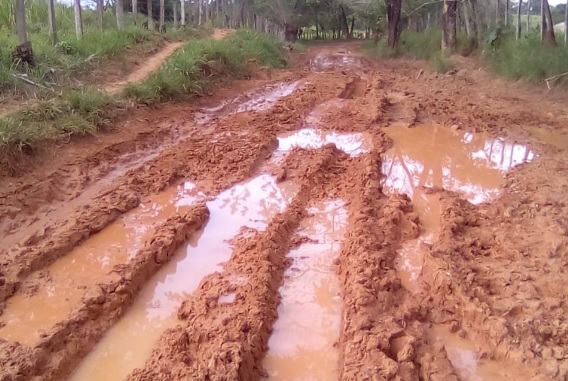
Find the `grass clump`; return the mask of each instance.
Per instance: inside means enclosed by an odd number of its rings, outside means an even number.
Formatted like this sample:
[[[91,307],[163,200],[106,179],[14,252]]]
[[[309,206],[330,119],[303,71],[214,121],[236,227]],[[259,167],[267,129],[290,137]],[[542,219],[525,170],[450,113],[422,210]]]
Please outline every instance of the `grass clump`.
[[[448,72],[454,68],[454,65],[452,61],[447,57],[442,54],[438,54],[432,56],[429,61],[432,68],[435,72],[442,74],[444,74]]]
[[[92,133],[98,129],[105,127],[110,121],[111,115],[117,105],[109,96],[96,90],[86,88],[82,90],[71,92],[61,98],[42,102],[35,107],[23,110],[0,119],[0,144],[13,146],[21,149],[28,146],[33,146],[36,142],[44,140],[55,140],[75,135],[81,135]]]
[[[557,47],[543,46],[538,36],[535,34],[517,40],[513,37],[508,36],[501,40],[498,47],[494,49],[488,48],[485,54],[485,60],[490,70],[497,74],[516,79],[525,79],[531,82],[540,82],[549,77],[568,72],[568,47],[562,46]]]
[[[125,95],[139,102],[149,104],[165,100],[169,100],[186,95],[201,95],[212,78],[228,75],[241,78],[249,75],[247,62],[254,58],[258,64],[274,67],[282,67],[286,65],[281,48],[276,41],[268,36],[246,30],[240,30],[229,37],[219,41],[207,40],[195,40],[191,41],[169,58],[159,71],[141,83],[128,86],[125,90]]]

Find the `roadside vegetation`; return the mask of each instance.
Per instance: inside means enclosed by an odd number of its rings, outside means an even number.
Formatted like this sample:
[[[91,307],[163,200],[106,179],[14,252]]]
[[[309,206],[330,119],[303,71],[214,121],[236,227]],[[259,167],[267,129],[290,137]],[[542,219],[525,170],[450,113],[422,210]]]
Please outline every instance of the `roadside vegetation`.
[[[42,102],[32,107],[9,115],[0,119],[0,147],[5,150],[33,150],[37,144],[41,142],[68,139],[72,136],[93,133],[98,130],[110,127],[113,118],[119,110],[127,107],[127,99],[146,104],[169,100],[201,95],[212,82],[221,78],[232,77],[242,78],[250,75],[248,61],[253,60],[259,64],[275,67],[282,67],[286,65],[281,47],[272,37],[247,30],[240,30],[225,39],[217,41],[206,39],[189,40],[182,48],[167,59],[160,69],[141,83],[128,86],[122,95],[112,97],[96,89],[88,88],[68,92],[57,98]]]

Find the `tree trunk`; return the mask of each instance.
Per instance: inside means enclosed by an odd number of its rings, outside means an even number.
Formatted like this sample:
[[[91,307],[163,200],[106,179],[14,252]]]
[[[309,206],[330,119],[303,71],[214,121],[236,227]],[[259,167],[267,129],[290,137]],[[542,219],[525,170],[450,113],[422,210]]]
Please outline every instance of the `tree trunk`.
[[[57,30],[55,15],[55,1],[53,0],[48,0],[48,24],[51,42],[55,45],[58,41],[57,36]]]
[[[159,26],[159,30],[161,33],[165,31],[165,0],[160,0],[160,9]]]
[[[496,26],[498,26],[500,22],[500,0],[497,0],[496,3],[496,7],[495,18]]]
[[[185,4],[185,0],[180,0],[180,7],[181,21],[181,25],[182,27],[186,25],[186,21]]]
[[[565,42],[565,46],[568,46],[568,0],[567,0],[565,12],[564,25],[564,32]]]
[[[100,29],[103,30],[104,28],[104,0],[96,0],[96,8],[98,21]]]
[[[147,0],[147,7],[148,25],[148,29],[150,30],[154,30],[154,26],[153,13],[152,4],[153,4],[152,0]]]
[[[202,23],[203,5],[203,0],[197,0],[198,2],[198,25],[201,25]]]
[[[509,24],[509,0],[506,0],[505,15],[505,25],[508,26]]]
[[[80,0],[74,0],[74,10],[75,28],[77,39],[81,38],[83,34],[83,29],[82,20],[81,7]]]
[[[456,24],[457,2],[456,0],[444,0],[442,19],[443,21],[442,42],[441,47],[443,53],[450,55],[454,53],[456,49]]]
[[[137,0],[132,0],[131,5],[132,3],[132,13],[135,17],[138,13],[138,7],[137,3],[138,4]]]
[[[208,23],[210,19],[209,10],[209,0],[205,0],[205,22]],[[242,16],[242,13],[241,14]]]
[[[528,0],[527,5],[527,33],[530,33],[531,23],[531,0]]]
[[[25,0],[16,0],[15,15],[16,30],[19,41],[20,44],[24,44],[28,41],[27,34],[26,17],[25,4]]]
[[[116,8],[116,14],[117,26],[118,30],[122,30],[124,26],[124,4],[123,0],[116,0],[115,6]]]
[[[178,15],[177,6],[177,2],[174,1],[173,4],[173,25],[174,29],[177,29],[178,27]]]
[[[341,12],[340,17],[340,22],[341,26],[344,31],[346,38],[349,38],[349,27],[345,11],[343,6],[341,4],[340,7],[339,6]]]
[[[400,37],[401,30],[400,21],[400,17],[402,4],[402,0],[387,0],[386,4],[387,8],[387,18],[388,28],[387,41],[388,45],[391,49],[395,49],[398,45]]]
[[[475,37],[474,34],[470,21],[469,12],[468,8],[470,4],[466,1],[464,1],[462,6],[463,8],[463,14],[465,25],[466,31],[469,38],[471,38]]]
[[[521,36],[522,27],[521,24],[521,17],[522,11],[521,13],[522,4],[522,0],[519,0],[519,4],[517,18],[517,27],[516,36],[517,40],[519,40]]]
[[[355,16],[352,16],[351,25],[350,37],[353,38],[354,34],[355,18]]]
[[[545,30],[544,35],[544,41],[548,44],[552,46],[556,46],[556,43],[554,27],[554,23],[549,5],[548,0],[543,0],[544,5],[543,10],[544,19],[545,23],[545,27],[543,29]]]

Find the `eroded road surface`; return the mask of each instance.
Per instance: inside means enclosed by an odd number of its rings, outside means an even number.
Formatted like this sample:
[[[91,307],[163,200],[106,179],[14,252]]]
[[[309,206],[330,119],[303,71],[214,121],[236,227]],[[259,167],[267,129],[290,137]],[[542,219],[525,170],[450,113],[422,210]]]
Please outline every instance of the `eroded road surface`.
[[[192,105],[179,104],[138,111],[120,123],[129,134],[104,135],[98,145],[63,149],[48,171],[42,165],[17,178],[2,178],[0,218],[0,380],[146,381],[169,380],[309,380],[326,381],[337,380],[566,380],[568,376],[567,178],[566,116],[559,102],[537,102],[539,96],[507,83],[492,87],[482,73],[465,69],[450,77],[420,71],[420,63],[400,61],[372,62],[357,53],[357,45],[344,44],[312,49],[289,72],[261,72],[263,78],[236,84],[234,89]]]

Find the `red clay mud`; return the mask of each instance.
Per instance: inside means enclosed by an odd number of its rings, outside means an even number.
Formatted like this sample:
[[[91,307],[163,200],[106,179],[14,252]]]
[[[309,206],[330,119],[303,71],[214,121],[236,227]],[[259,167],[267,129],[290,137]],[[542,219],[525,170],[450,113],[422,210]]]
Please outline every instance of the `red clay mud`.
[[[50,163],[42,152],[19,177],[3,177],[0,183],[0,298],[5,314],[0,316],[0,380],[53,380],[78,379],[89,367],[113,369],[98,353],[119,337],[135,337],[119,330],[129,322],[143,321],[145,311],[164,312],[170,321],[144,341],[136,361],[138,368],[104,373],[106,381],[195,379],[256,381],[277,379],[271,349],[283,347],[293,335],[286,323],[286,283],[306,258],[294,255],[307,247],[321,247],[329,283],[338,285],[339,308],[333,314],[339,323],[323,350],[296,357],[279,356],[277,368],[292,370],[288,377],[309,373],[315,357],[332,373],[312,372],[317,379],[440,381],[509,379],[526,380],[568,380],[568,259],[568,233],[566,116],[566,93],[544,93],[524,85],[491,78],[469,61],[459,61],[454,75],[436,75],[419,62],[400,60],[375,62],[358,53],[357,43],[315,47],[294,60],[292,70],[280,72],[262,71],[262,78],[238,83],[213,96],[192,103],[138,109],[119,123],[125,128],[62,146]],[[83,296],[67,301],[72,308],[40,329],[21,330],[10,316],[25,316],[25,305],[55,284],[65,292],[75,292],[56,275],[57,260],[70,259],[98,237],[117,247],[125,237],[109,234],[113,227],[161,197],[160,222],[138,234],[146,239],[136,253],[99,278],[81,277]],[[344,209],[345,234],[326,250],[320,236],[301,230],[307,224],[325,230],[309,207],[340,199]],[[200,205],[190,198],[187,215],[164,205],[186,185],[199,194]],[[188,270],[193,247],[202,257],[211,252],[208,271]],[[158,288],[171,291],[168,299],[152,297]],[[319,339],[307,330],[301,336],[308,344]],[[301,317],[317,307],[308,300]],[[321,218],[332,218],[332,210],[324,210]],[[172,259],[178,246],[183,254]],[[93,347],[93,355],[80,364]]]

